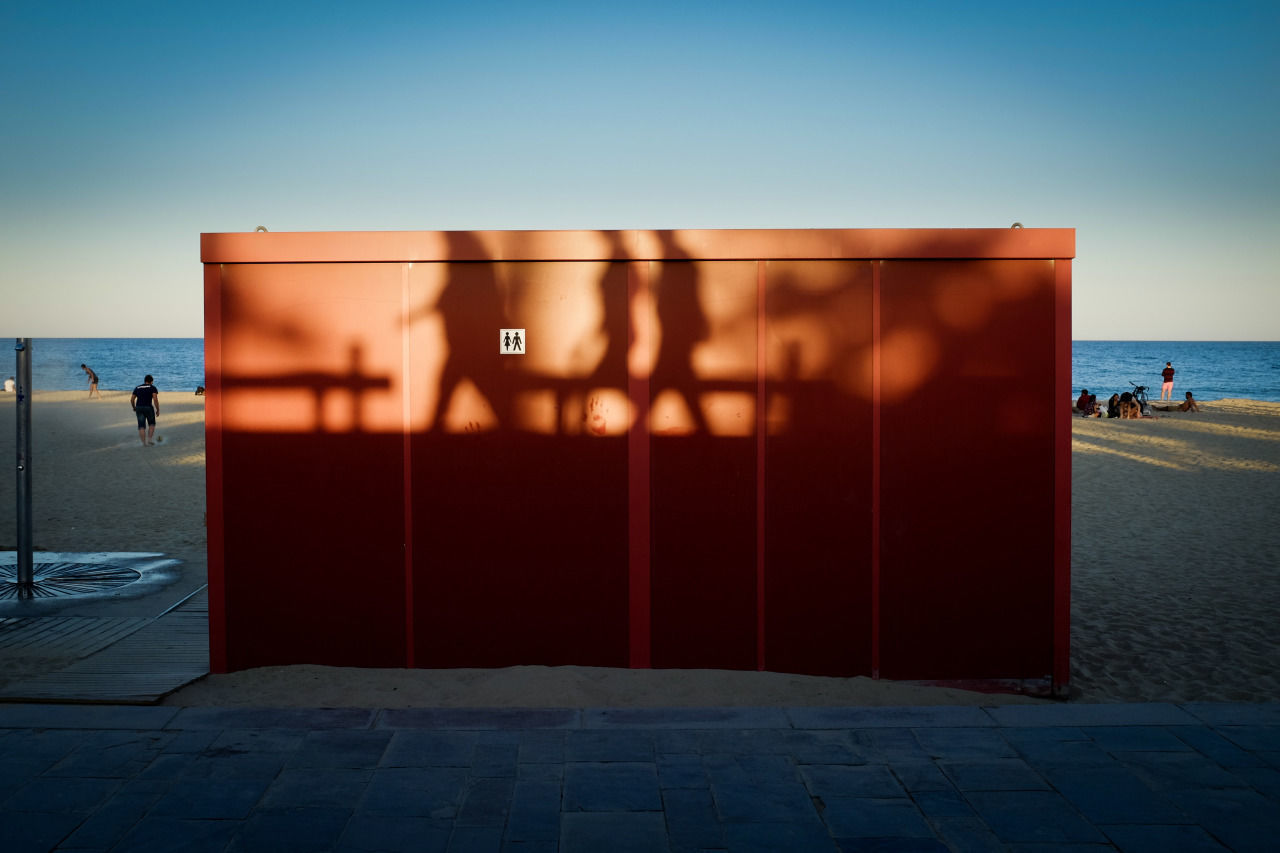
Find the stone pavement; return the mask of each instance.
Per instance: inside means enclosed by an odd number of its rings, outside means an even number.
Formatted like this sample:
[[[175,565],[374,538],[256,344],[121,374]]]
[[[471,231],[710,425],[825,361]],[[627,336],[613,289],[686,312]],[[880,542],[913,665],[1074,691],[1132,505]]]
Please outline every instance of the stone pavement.
[[[486,710],[252,709],[0,704],[0,850],[19,851],[530,851],[594,851],[1275,850],[1280,843],[1280,704],[1197,703],[886,708]]]

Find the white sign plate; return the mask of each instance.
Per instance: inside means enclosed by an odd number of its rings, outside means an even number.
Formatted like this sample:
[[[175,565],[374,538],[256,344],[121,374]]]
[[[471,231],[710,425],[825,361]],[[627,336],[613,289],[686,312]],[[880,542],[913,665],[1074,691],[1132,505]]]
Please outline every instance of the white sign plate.
[[[500,354],[511,354],[524,355],[527,345],[525,329],[500,329],[499,343],[500,347]]]

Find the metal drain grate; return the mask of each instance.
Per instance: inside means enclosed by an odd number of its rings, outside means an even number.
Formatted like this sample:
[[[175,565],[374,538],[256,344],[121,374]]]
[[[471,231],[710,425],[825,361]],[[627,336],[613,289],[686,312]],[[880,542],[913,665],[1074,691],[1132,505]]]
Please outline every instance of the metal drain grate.
[[[0,601],[19,599],[45,599],[98,593],[132,583],[141,577],[141,573],[133,569],[101,564],[66,562],[51,562],[33,564],[33,582],[30,588],[23,588],[17,582],[16,565],[0,565]]]

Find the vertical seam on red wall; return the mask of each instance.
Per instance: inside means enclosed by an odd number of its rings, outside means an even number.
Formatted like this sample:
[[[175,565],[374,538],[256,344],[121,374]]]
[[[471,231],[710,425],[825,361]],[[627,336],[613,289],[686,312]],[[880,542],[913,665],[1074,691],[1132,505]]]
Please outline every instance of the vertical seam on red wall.
[[[207,575],[209,606],[208,621],[210,668],[213,673],[226,673],[228,669],[226,640],[225,528],[223,517],[222,386],[221,335],[222,264],[206,264],[204,268],[204,357],[206,390],[205,401]]]
[[[647,351],[637,368],[631,364],[630,354],[639,341],[649,345],[652,341],[649,290],[649,261],[628,263],[628,314],[630,319],[628,349],[628,396],[634,414],[628,432],[628,563],[629,667],[648,669],[651,665],[651,507],[649,415],[650,407],[650,365],[652,353]]]
[[[1054,520],[1053,588],[1054,600],[1053,631],[1053,689],[1056,695],[1065,696],[1069,687],[1070,673],[1071,537],[1071,458],[1072,426],[1070,400],[1073,389],[1071,377],[1071,260],[1058,258],[1055,262],[1055,377],[1052,409],[1055,427]]]
[[[881,592],[881,409],[881,261],[875,259],[872,263],[872,416],[871,467],[871,665],[873,678],[880,678],[881,656],[880,602]]]
[[[409,668],[415,667],[415,644],[414,613],[412,468],[412,410],[411,406],[410,277],[412,263],[402,264],[402,297],[401,320],[402,357],[401,380],[402,384],[403,476],[403,538],[405,613],[405,665]]]
[[[768,366],[765,344],[765,311],[768,307],[765,292],[768,282],[767,261],[758,260],[755,267],[755,670],[764,670],[764,614],[764,473],[765,427],[768,413],[765,409],[765,376]]]
[[[767,350],[766,346],[767,274],[767,261],[757,260],[757,317],[756,362],[757,379],[756,396],[756,533],[757,669],[763,671],[766,667],[766,528],[765,524],[766,506],[766,423],[767,419],[766,400]]]

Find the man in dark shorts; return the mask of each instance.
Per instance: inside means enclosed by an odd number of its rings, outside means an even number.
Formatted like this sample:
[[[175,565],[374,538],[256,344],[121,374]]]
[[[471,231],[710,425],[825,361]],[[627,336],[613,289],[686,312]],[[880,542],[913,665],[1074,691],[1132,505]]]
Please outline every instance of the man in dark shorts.
[[[158,399],[158,390],[153,384],[153,377],[149,374],[144,377],[144,383],[136,386],[132,393],[130,401],[137,419],[139,438],[145,446],[151,446],[155,444],[153,440],[157,415],[159,410]]]

